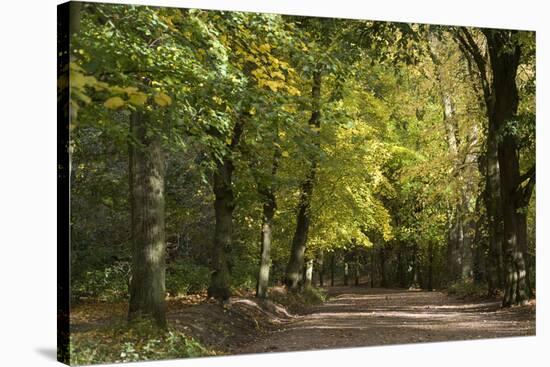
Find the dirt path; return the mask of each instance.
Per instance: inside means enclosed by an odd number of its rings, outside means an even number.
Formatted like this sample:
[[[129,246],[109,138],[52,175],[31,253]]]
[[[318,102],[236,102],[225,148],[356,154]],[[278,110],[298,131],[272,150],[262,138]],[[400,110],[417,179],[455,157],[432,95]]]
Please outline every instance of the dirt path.
[[[276,331],[270,333],[252,343],[240,348],[236,353],[250,353],[273,352],[377,345],[476,339],[516,336],[535,335],[535,305],[501,310],[498,302],[470,302],[453,299],[440,292],[428,292],[364,288],[358,287],[335,287],[330,290],[331,300],[313,309],[312,313],[300,317]]]

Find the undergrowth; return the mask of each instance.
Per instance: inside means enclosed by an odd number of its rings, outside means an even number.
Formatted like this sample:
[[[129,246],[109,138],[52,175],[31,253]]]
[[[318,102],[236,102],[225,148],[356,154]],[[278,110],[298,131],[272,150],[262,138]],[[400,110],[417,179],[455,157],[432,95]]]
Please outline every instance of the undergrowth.
[[[216,355],[216,352],[207,349],[194,339],[171,327],[165,330],[157,328],[149,322],[143,321],[137,323],[133,323],[131,327],[124,323],[102,329],[72,334],[70,342],[70,350],[71,364],[81,365],[103,363],[113,363],[182,358]]]
[[[287,291],[286,289],[274,291],[271,292],[269,296],[273,301],[282,305],[293,313],[302,313],[306,311],[309,306],[321,304],[326,301],[327,297],[326,291],[320,288],[312,287],[306,287],[300,291],[296,292]]]
[[[477,283],[470,279],[466,279],[452,283],[446,290],[447,294],[460,298],[483,298],[487,296],[488,292],[487,284],[483,283]]]

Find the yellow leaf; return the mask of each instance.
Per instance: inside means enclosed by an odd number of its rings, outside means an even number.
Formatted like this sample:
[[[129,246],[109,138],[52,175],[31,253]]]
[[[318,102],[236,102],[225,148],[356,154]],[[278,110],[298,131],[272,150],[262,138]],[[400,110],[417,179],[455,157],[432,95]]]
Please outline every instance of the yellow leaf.
[[[284,83],[276,81],[275,81],[269,80],[271,81],[266,81],[265,84],[266,85],[274,92],[278,92],[277,91],[280,87],[284,86]]]
[[[168,106],[172,103],[172,98],[167,95],[161,92],[162,93],[159,93],[154,96],[154,100],[159,106],[163,107]]]
[[[271,73],[271,74],[273,78],[278,78],[284,80],[285,80],[285,77],[283,73],[279,71],[275,71]]]
[[[288,93],[293,96],[300,96],[301,93],[300,92],[298,89],[292,86],[288,86],[287,89]]]
[[[268,44],[263,44],[258,47],[258,49],[262,52],[269,52],[271,50],[271,46]]]
[[[136,92],[138,93],[134,93],[130,94],[129,101],[132,105],[138,106],[142,106],[146,103],[147,99],[147,95],[146,94],[141,92]]]
[[[286,151],[284,151],[280,154],[284,157],[287,158],[289,157],[289,153]]]
[[[123,88],[122,90],[129,95],[134,93],[138,92],[138,88],[134,87],[125,87],[127,88]]]
[[[109,109],[116,109],[121,107],[124,106],[124,100],[121,98],[117,96],[118,97],[112,97],[108,99],[104,102],[104,106]]]
[[[81,88],[85,86],[86,82],[86,76],[81,73],[75,71],[70,74],[70,85],[74,88]]]

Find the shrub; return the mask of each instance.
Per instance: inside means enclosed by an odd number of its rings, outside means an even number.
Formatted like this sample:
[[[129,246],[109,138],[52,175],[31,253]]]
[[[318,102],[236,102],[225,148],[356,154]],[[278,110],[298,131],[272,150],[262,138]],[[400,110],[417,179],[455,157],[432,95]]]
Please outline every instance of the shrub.
[[[127,362],[176,358],[195,357],[210,355],[215,355],[216,353],[207,349],[194,339],[186,336],[181,332],[172,328],[165,330],[158,329],[149,322],[138,322],[129,327],[123,324],[117,326],[96,331],[71,335],[70,345],[71,365],[80,365],[85,364]]]
[[[167,265],[166,280],[166,291],[172,295],[185,295],[191,293],[198,293],[204,290],[208,287],[210,272],[207,267],[186,262],[172,262]]]
[[[298,292],[290,292],[283,288],[271,291],[269,296],[274,302],[279,303],[287,308],[290,312],[297,313],[304,313],[308,311],[309,306],[321,304],[326,301],[327,298],[326,291],[320,288],[310,287],[306,287]]]
[[[323,289],[310,286],[311,287],[306,287],[302,292],[301,294],[303,299],[306,304],[311,305],[317,305],[322,303],[326,301],[327,297],[327,292]]]
[[[74,279],[73,278],[71,287],[73,300],[77,301],[83,298],[92,298],[104,301],[111,301],[125,299],[128,297],[128,283],[130,271],[130,266],[128,262],[117,262],[102,269],[90,270],[84,272]]]
[[[488,291],[486,283],[476,283],[469,279],[458,281],[450,285],[447,289],[447,294],[455,296],[461,298],[478,298],[486,296]]]

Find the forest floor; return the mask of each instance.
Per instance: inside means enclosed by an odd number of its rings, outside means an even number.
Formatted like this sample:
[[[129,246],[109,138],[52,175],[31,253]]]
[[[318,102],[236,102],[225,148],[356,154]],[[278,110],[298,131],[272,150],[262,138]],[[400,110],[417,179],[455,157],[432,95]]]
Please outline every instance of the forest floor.
[[[330,287],[328,291],[329,299],[325,303],[307,308],[301,315],[290,314],[284,307],[268,300],[259,301],[248,295],[233,297],[222,306],[212,301],[207,301],[204,294],[168,300],[168,320],[173,327],[198,340],[216,354],[231,354],[273,352],[395,344],[460,340],[535,335],[535,320],[536,306],[534,302],[526,306],[501,309],[499,300],[461,300],[436,291],[432,292],[397,289],[376,289],[361,287]],[[123,321],[127,310],[126,304],[98,303],[76,305],[71,316],[71,332],[77,334],[93,332]]]

